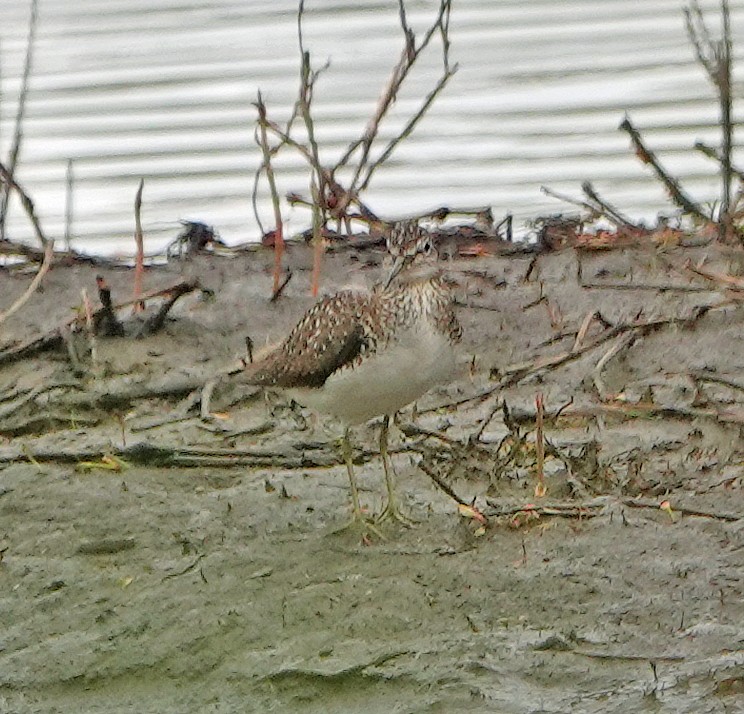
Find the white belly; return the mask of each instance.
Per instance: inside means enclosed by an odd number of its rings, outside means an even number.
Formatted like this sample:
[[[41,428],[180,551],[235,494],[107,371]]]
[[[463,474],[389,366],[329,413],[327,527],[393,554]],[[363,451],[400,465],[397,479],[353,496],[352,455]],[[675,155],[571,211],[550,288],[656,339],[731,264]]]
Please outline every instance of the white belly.
[[[321,389],[302,389],[288,390],[289,395],[299,403],[317,411],[335,416],[350,425],[360,424],[376,416],[390,415],[419,398],[434,386],[447,384],[451,380],[455,370],[455,356],[453,346],[446,337],[431,330],[411,330],[383,348],[377,353],[364,358],[360,365],[343,369],[329,377]]]

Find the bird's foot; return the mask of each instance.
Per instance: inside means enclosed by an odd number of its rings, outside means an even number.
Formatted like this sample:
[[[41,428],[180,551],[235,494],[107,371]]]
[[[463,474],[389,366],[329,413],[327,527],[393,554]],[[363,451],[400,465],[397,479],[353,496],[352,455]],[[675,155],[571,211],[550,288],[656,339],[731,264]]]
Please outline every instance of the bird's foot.
[[[378,524],[390,519],[394,520],[407,527],[414,526],[419,522],[402,512],[396,500],[389,500],[382,512],[373,520]]]
[[[362,543],[369,544],[374,537],[380,540],[386,540],[386,538],[380,529],[376,525],[377,519],[370,518],[360,510],[354,512],[353,516],[349,521],[342,525],[333,529],[332,534],[339,534],[347,531],[360,532]]]

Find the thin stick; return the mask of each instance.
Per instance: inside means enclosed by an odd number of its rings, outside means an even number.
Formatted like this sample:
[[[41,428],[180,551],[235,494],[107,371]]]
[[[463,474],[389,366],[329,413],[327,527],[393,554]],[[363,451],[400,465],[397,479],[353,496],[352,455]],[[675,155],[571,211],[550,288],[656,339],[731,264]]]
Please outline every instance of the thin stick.
[[[723,156],[714,148],[702,141],[699,140],[694,143],[694,148],[702,153],[709,158],[721,164],[723,163]],[[735,166],[732,164],[731,169],[734,175],[738,178],[740,182],[744,182],[744,170]]]
[[[272,154],[269,146],[267,132],[267,119],[266,106],[259,90],[255,105],[258,112],[258,132],[259,142],[263,155],[263,168],[266,173],[272,200],[275,222],[274,257],[273,287],[272,294],[277,295],[280,289],[282,256],[284,249],[283,226],[279,195],[277,189],[271,158]]]
[[[277,288],[273,293],[269,301],[273,303],[280,297],[285,288],[288,284],[293,276],[293,272],[291,270],[287,270],[286,274],[282,281]]]
[[[361,185],[367,186],[375,169],[382,162],[376,161],[367,171],[364,179],[360,185],[361,176],[367,166],[372,146],[379,132],[380,123],[396,100],[400,88],[419,57],[429,44],[435,33],[440,32],[445,39],[442,46],[444,70],[444,76],[425,101],[422,107],[404,129],[404,134],[407,135],[455,70],[449,68],[448,56],[449,44],[446,38],[449,21],[449,10],[452,0],[441,0],[437,17],[425,34],[418,46],[413,32],[407,23],[404,0],[399,0],[399,15],[405,44],[398,62],[394,67],[378,100],[376,111],[368,123],[362,136],[350,145],[346,152],[334,169],[334,173],[347,164],[357,149],[361,149],[361,154],[346,194],[341,202],[343,209],[354,198],[361,189]],[[398,141],[393,139],[386,150],[388,157]]]
[[[600,399],[605,400],[608,394],[607,390],[601,375],[602,372],[609,362],[623,350],[631,346],[637,337],[635,334],[631,333],[620,336],[613,346],[601,357],[594,368],[593,377],[594,384]]]
[[[576,336],[572,350],[574,351],[580,348],[592,323],[597,315],[597,310],[591,310],[587,314],[582,322],[580,327],[576,334]]]
[[[502,506],[496,499],[486,498],[488,505],[497,510],[487,512],[486,516],[497,517],[513,515],[527,511],[540,515],[584,518],[602,515],[608,511],[608,505],[615,501],[606,497],[599,497],[586,502],[580,502],[552,503],[539,506],[532,504],[516,506]],[[684,506],[674,505],[672,511],[685,515],[734,522],[744,519],[744,514],[719,512],[690,508]],[[633,508],[657,510],[662,508],[662,503],[650,499],[636,498],[621,498],[618,502],[623,505]]]
[[[544,405],[542,393],[538,393],[535,400],[536,408],[536,427],[535,431],[536,453],[536,469],[537,481],[534,492],[536,498],[541,498],[545,496],[547,491],[544,480],[544,467],[545,449],[544,426]]]
[[[689,373],[692,378],[696,380],[722,385],[732,389],[744,392],[744,384],[727,378],[726,377],[713,374],[697,370],[699,371],[692,371]]]
[[[5,227],[11,186],[12,186],[23,135],[23,122],[25,115],[25,109],[32,66],[36,31],[38,16],[38,0],[32,0],[24,67],[16,114],[14,134],[8,166],[8,176],[5,189],[2,196],[2,202],[0,206],[0,240],[5,240]]]
[[[2,324],[7,318],[20,309],[37,289],[51,266],[53,255],[54,242],[51,240],[47,243],[43,261],[36,275],[23,294],[4,312],[0,312],[0,324]]]
[[[546,195],[564,202],[584,209],[588,211],[591,219],[600,217],[600,214],[596,207],[589,203],[580,199],[576,199],[542,185],[540,188],[541,192]]]
[[[316,166],[310,149],[291,137],[288,133],[274,122],[267,119],[266,128],[280,139],[282,143],[295,148],[306,160],[310,166],[320,171],[326,189],[336,195],[343,196],[347,194],[346,190],[335,180],[333,171],[325,168],[321,165]],[[350,197],[348,203],[358,207],[362,216],[370,220],[378,220],[376,214],[356,195]],[[277,152],[279,147],[273,147],[272,156]],[[260,174],[263,169],[263,164],[256,173]],[[338,205],[335,209],[337,213],[341,212]],[[260,143],[257,137],[256,142]],[[309,206],[312,202],[307,202]]]
[[[731,213],[731,187],[733,174],[732,163],[733,134],[731,81],[732,77],[732,47],[728,1],[722,0],[721,5],[723,32],[723,37],[719,45],[719,50],[716,54],[717,64],[717,79],[715,83],[718,90],[720,110],[720,122],[723,135],[722,148],[721,178],[722,184],[722,199],[719,217],[719,236],[726,241],[732,239],[735,230]]]
[[[322,256],[324,251],[324,244],[322,234],[322,224],[321,209],[317,201],[313,203],[313,235],[312,239],[313,247],[313,267],[311,283],[311,293],[313,297],[317,297],[319,289]],[[313,181],[313,190],[317,191],[317,185]]]
[[[619,227],[630,229],[636,229],[639,227],[625,216],[617,209],[598,195],[591,182],[586,181],[582,183],[582,190],[587,197],[597,205],[605,216]]]
[[[636,154],[641,161],[651,166],[658,177],[667,189],[673,201],[687,213],[697,217],[707,223],[711,221],[710,216],[706,215],[696,202],[691,199],[682,189],[678,181],[669,175],[667,171],[663,168],[653,152],[645,146],[639,132],[626,116],[619,126],[629,134]]]
[[[690,259],[684,264],[683,268],[712,282],[731,290],[744,290],[744,279],[731,275],[703,269],[702,266],[692,266]]]
[[[38,218],[35,212],[34,204],[32,200],[23,188],[17,183],[9,170],[0,161],[0,178],[6,185],[6,189],[11,188],[16,191],[27,214],[31,222],[42,249],[46,248],[49,239],[45,236]]]
[[[92,305],[88,296],[86,288],[82,288],[81,292],[83,303],[86,326],[88,336],[91,360],[94,370],[97,366],[97,343],[94,326]]]
[[[136,245],[136,250],[133,299],[134,305],[133,312],[137,312],[144,309],[144,304],[138,301],[142,292],[142,279],[144,267],[144,245],[141,218],[142,195],[144,186],[144,179],[141,179],[136,193],[134,205],[135,219],[135,232],[134,236]]]
[[[431,478],[440,489],[457,503],[464,506],[471,506],[471,504],[466,501],[461,497],[431,468],[423,461],[419,463],[419,468]]]
[[[416,125],[425,114],[431,105],[458,69],[458,65],[456,64],[442,76],[432,91],[428,94],[415,114],[411,117],[398,135],[390,141],[377,159],[369,165],[364,179],[359,186],[358,191],[364,191],[368,186],[376,169],[388,159],[400,142],[407,138],[413,131]]]
[[[318,145],[315,136],[314,125],[310,109],[314,82],[317,75],[312,72],[309,52],[304,50],[302,28],[302,19],[304,8],[304,0],[300,0],[298,15],[298,40],[302,56],[301,65],[301,80],[299,104],[299,109],[305,125],[311,149],[313,170],[315,175],[311,177],[311,193],[313,197],[312,213],[313,217],[313,268],[311,282],[311,294],[314,298],[318,294],[323,247],[321,233],[325,209],[325,187],[324,174],[320,162]]]
[[[714,41],[705,23],[703,14],[698,1],[693,0],[688,8],[684,9],[685,20],[688,37],[695,51],[696,57],[716,89],[718,95],[720,116],[719,121],[722,133],[721,172],[721,202],[718,217],[719,239],[730,240],[736,232],[731,209],[731,187],[734,171],[732,164],[733,133],[731,80],[732,74],[732,46],[728,0],[721,0],[722,36],[721,41]]]
[[[608,341],[629,331],[649,331],[672,325],[691,325],[711,308],[706,306],[698,306],[690,317],[681,317],[661,318],[645,321],[638,320],[613,327],[589,342],[584,344],[578,349],[513,365],[508,368],[496,385],[482,391],[475,396],[461,398],[446,406],[454,407],[475,401],[484,401],[494,394],[540,372],[550,369],[554,369],[578,358]],[[474,433],[480,436],[502,406],[500,402],[495,408],[491,409]]]

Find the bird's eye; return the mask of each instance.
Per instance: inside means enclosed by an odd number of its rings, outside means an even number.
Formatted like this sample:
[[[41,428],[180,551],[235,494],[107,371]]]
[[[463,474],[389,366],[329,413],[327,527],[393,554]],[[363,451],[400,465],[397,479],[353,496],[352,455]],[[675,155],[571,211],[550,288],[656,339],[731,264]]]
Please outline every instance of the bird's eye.
[[[429,238],[422,243],[421,248],[421,252],[425,255],[431,254],[433,247],[432,241]]]

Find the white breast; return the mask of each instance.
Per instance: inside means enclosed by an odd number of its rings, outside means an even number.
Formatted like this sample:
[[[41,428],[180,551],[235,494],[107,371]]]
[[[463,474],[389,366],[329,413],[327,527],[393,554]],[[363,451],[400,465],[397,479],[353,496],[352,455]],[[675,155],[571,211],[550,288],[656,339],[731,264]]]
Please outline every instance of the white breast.
[[[419,398],[434,386],[448,383],[452,378],[455,368],[455,355],[453,346],[447,337],[427,326],[423,329],[411,329],[397,335],[395,341],[381,348],[377,353],[365,357],[360,365],[340,370],[329,377],[321,389],[288,389],[289,395],[299,403],[317,411],[335,416],[350,425],[360,424],[376,416],[390,415]]]

